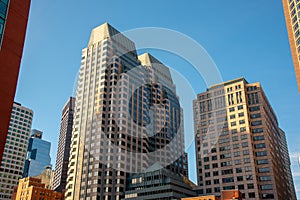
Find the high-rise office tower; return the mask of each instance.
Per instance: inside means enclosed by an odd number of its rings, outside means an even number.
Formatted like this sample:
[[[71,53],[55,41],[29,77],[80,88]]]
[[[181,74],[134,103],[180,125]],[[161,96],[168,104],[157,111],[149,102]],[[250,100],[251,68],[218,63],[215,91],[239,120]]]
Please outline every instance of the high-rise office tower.
[[[42,136],[43,132],[39,130],[33,129],[30,136],[28,143],[27,156],[25,163],[23,177],[28,177],[40,175],[42,171],[44,171],[47,167],[51,166],[50,150],[51,144],[51,143],[42,139]]]
[[[243,198],[248,199],[287,199],[296,200],[290,168],[290,164],[284,132],[279,128],[277,118],[260,84],[261,83],[248,83],[244,78],[241,78],[210,87],[206,92],[197,95],[197,100],[193,101],[194,115],[195,138],[198,184],[199,193],[206,194],[219,193],[223,190],[239,189],[243,194]]]
[[[126,178],[133,174],[141,172],[156,163],[177,173],[186,171],[185,159],[180,157],[184,152],[184,141],[182,125],[182,112],[175,92],[175,88],[168,68],[160,63],[159,61],[149,54],[142,55],[138,58],[134,43],[107,23],[92,30],[88,47],[82,50],[82,58],[77,87],[73,129],[66,192],[66,199],[88,199],[119,200],[124,197],[126,186]]]
[[[300,27],[299,29],[300,21],[300,9],[298,0],[282,0],[283,5],[287,28],[291,51],[293,61],[296,75],[296,79],[298,83],[298,89],[300,93],[300,36]]]
[[[62,112],[59,140],[56,159],[55,172],[53,188],[56,191],[62,192],[65,189],[66,185],[67,174],[68,168],[70,149],[71,140],[72,134],[73,118],[75,102],[75,98],[74,97],[70,97],[67,102],[64,106]]]
[[[11,112],[11,117],[8,130],[3,157],[2,163],[0,169],[0,199],[10,199],[13,191],[14,186],[18,186],[18,181],[22,176],[27,151],[28,141],[29,136],[32,123],[33,111],[25,107],[18,103],[14,103],[13,108]]]
[[[0,90],[1,98],[0,111],[1,115],[0,122],[0,165],[1,163],[2,156],[4,149],[11,112],[13,105],[20,64],[22,56],[28,17],[30,5],[30,0],[18,1],[20,0],[0,0]]]

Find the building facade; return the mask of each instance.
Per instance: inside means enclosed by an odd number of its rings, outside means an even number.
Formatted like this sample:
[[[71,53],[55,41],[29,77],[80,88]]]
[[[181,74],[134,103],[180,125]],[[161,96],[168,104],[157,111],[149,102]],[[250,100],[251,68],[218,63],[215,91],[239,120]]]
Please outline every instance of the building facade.
[[[6,140],[7,132],[9,125],[10,118],[13,105],[20,64],[21,62],[27,24],[30,5],[30,0],[18,1],[20,0],[0,0],[0,93],[2,98],[0,106],[0,111],[1,115],[0,122],[0,164],[1,162]]]
[[[248,83],[244,78],[240,78],[210,87],[206,92],[197,95],[197,100],[193,101],[194,117],[196,154],[198,183],[198,188],[202,194],[218,194],[222,190],[226,190],[237,189],[241,191],[243,198],[250,199],[288,199],[295,200],[296,198],[292,178],[290,175],[290,164],[285,139],[285,135],[279,127],[276,116],[260,84],[258,83]]]
[[[132,200],[156,200],[160,199],[171,200],[180,200],[181,198],[195,196],[196,194],[192,189],[195,185],[190,182],[185,176],[175,173],[163,168],[156,170],[150,169],[149,171],[147,170],[143,173],[133,175],[127,179],[127,188],[125,194],[125,199]]]
[[[30,133],[32,122],[33,115],[33,111],[25,107],[18,103],[14,103],[13,108],[11,112],[11,119],[9,125],[2,162],[0,169],[0,199],[10,199],[13,191],[14,186],[18,186],[18,180],[22,177],[27,150],[28,144],[28,140]]]
[[[298,89],[300,93],[300,36],[300,27],[299,29],[300,21],[300,5],[298,0],[282,0],[283,5],[287,28],[291,51],[293,61],[296,75],[296,79],[298,83]]]
[[[24,168],[23,177],[27,177],[36,176],[38,175],[48,167],[51,166],[51,162],[50,153],[51,143],[42,139],[43,132],[39,130],[34,129],[31,131],[31,135],[29,139],[28,144],[27,155]]]
[[[72,135],[73,117],[74,113],[75,99],[74,97],[70,97],[67,102],[63,108],[61,121],[60,130],[59,140],[57,152],[55,169],[54,184],[53,186],[55,191],[61,192],[65,189],[66,185],[67,174],[68,168],[70,149],[71,139]]]
[[[46,186],[42,181],[41,179],[32,177],[25,177],[27,178],[20,179],[16,195],[16,200],[36,200],[40,199],[55,200],[63,200],[63,194],[50,189],[46,187]]]
[[[184,141],[182,124],[182,114],[169,69],[148,53],[138,57],[136,51],[134,43],[110,25],[106,23],[92,30],[88,47],[82,50],[82,58],[77,87],[73,129],[67,182],[66,199],[88,199],[119,200],[124,197],[126,186],[126,178],[135,173],[139,173],[158,162],[164,167],[176,172],[183,172],[186,165],[182,162],[187,162],[184,158],[178,159],[184,152]]]

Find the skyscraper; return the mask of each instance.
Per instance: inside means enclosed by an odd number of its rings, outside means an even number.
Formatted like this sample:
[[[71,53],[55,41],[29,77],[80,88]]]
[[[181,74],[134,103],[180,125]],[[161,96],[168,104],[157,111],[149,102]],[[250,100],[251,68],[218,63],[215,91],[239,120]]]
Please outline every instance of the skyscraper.
[[[72,134],[73,118],[75,102],[75,98],[74,97],[70,97],[67,102],[63,108],[62,113],[60,129],[59,141],[58,146],[56,159],[55,172],[53,190],[61,192],[65,189],[66,185],[67,174],[68,168],[70,149],[71,140]]]
[[[300,27],[299,29],[300,21],[300,8],[298,4],[298,0],[282,0],[286,22],[291,51],[293,61],[296,75],[296,79],[298,83],[298,89],[300,93],[300,36]]]
[[[279,127],[276,116],[260,84],[261,83],[248,83],[244,78],[240,78],[210,87],[206,92],[197,95],[197,100],[193,101],[194,115],[195,137],[197,168],[198,184],[200,193],[205,194],[220,193],[221,190],[239,189],[243,194],[243,198],[250,199],[288,199],[295,200],[296,198],[290,168],[290,164],[284,132]]]
[[[0,165],[1,163],[2,157],[6,140],[7,132],[9,125],[10,116],[13,105],[16,87],[23,49],[30,5],[30,0],[25,0],[21,1],[17,0],[0,0],[0,90],[1,98],[0,111],[1,115],[0,122]]]
[[[82,58],[77,87],[73,129],[67,183],[66,199],[90,199],[119,200],[124,197],[126,186],[126,178],[133,174],[141,172],[156,163],[176,173],[187,171],[184,158],[180,158],[184,152],[184,141],[182,123],[182,114],[169,69],[148,53],[138,57],[136,51],[134,43],[110,25],[106,23],[92,30],[88,47],[82,50]]]
[[[42,136],[43,132],[35,129],[31,130],[31,135],[28,142],[27,157],[25,163],[23,177],[27,177],[40,175],[46,168],[47,167],[51,166],[50,150],[51,144],[51,143],[42,139]]]
[[[32,123],[33,111],[25,107],[20,104],[15,102],[13,105],[13,108],[11,112],[11,117],[8,130],[2,162],[0,169],[0,199],[10,199],[13,191],[14,186],[18,186],[18,181],[22,176],[26,155],[27,152],[28,140]]]

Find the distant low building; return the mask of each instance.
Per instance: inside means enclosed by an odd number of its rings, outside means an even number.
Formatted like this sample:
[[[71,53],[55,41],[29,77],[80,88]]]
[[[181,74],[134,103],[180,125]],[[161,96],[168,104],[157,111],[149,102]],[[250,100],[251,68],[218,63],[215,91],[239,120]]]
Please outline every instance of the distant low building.
[[[39,199],[56,200],[63,200],[63,194],[52,190],[47,188],[47,187],[44,183],[43,184],[41,179],[32,177],[28,177],[26,178],[20,179],[16,196],[16,200],[24,200],[22,199],[31,200]]]
[[[194,197],[182,198],[182,200],[242,200],[242,195],[240,191],[236,190],[225,190],[223,191],[222,192],[222,197],[214,196],[216,195],[202,196]]]
[[[153,166],[149,167],[150,168],[143,173],[134,175],[128,178],[127,183],[127,187],[125,193],[125,199],[134,200],[148,200],[167,199],[178,200],[184,197],[195,196],[196,194],[192,189],[195,185],[184,176],[159,167],[154,164]],[[156,167],[159,170],[155,170]]]
[[[41,174],[34,177],[35,178],[41,179],[41,183],[45,184],[45,187],[48,189],[54,189],[53,186],[54,174],[54,170],[51,169],[51,166],[47,166],[46,168],[45,166],[45,170],[43,170]]]

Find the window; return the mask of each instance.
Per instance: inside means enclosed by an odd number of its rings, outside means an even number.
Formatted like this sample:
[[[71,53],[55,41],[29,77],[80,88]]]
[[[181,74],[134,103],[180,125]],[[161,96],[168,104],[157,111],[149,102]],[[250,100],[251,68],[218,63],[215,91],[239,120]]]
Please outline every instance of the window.
[[[218,163],[213,163],[212,166],[214,168],[218,168]]]
[[[248,147],[248,142],[243,142],[242,145],[243,149],[245,147]]]
[[[236,134],[237,133],[237,129],[232,129],[231,132],[232,134]]]
[[[218,171],[214,171],[213,174],[213,176],[218,176],[219,175]]]
[[[238,136],[233,136],[232,139],[232,141],[238,141]]]
[[[270,172],[269,168],[258,168],[258,172],[261,173],[265,173]]]
[[[236,157],[240,156],[240,152],[234,152],[234,157]]]
[[[233,170],[231,169],[227,169],[229,170],[223,170],[221,171],[222,175],[233,174]]]
[[[229,177],[227,178],[222,178],[222,182],[225,183],[234,182],[234,178],[233,177]]]
[[[253,192],[249,193],[248,192],[249,198],[255,198],[255,193]]]
[[[242,168],[236,168],[236,173],[242,173]]]
[[[231,156],[231,154],[229,153],[225,154],[221,154],[220,156],[220,159],[224,159],[232,157]]]
[[[253,119],[260,118],[261,116],[261,114],[259,113],[255,113],[257,114],[250,114],[250,118]]]
[[[259,165],[264,164],[268,164],[268,160],[266,159],[262,159],[264,160],[257,160],[257,164]]]
[[[209,157],[204,157],[204,162],[208,162],[209,161]]]
[[[254,184],[247,184],[247,188],[250,189],[254,189]]]
[[[255,154],[257,157],[266,156],[267,156],[267,152],[266,151],[263,151],[259,152],[255,152]]]
[[[239,124],[245,124],[245,120],[239,120]]]
[[[206,172],[205,175],[205,177],[210,177],[210,172]]]
[[[260,110],[260,106],[253,106],[255,107],[251,107],[250,106],[249,111],[252,112]]]
[[[243,109],[243,105],[239,105],[238,108],[238,110],[242,110]]]
[[[244,116],[244,112],[242,112],[238,114],[239,117],[243,117]]]
[[[229,112],[232,112],[236,110],[234,109],[236,108],[232,107],[230,109],[229,107]]]
[[[269,185],[262,185],[260,186],[261,190],[272,190],[273,188],[271,184],[267,184]]]
[[[259,136],[254,136],[253,139],[254,141],[258,141],[263,140],[265,139],[263,135]]]
[[[231,122],[231,126],[236,126],[236,122]]]
[[[212,193],[212,189],[211,188],[207,188],[206,191],[206,193]]]
[[[247,134],[243,134],[245,135],[241,135],[241,140],[247,139]]]
[[[271,181],[271,177],[269,176],[259,176],[259,180],[262,181]]]
[[[244,185],[238,185],[238,189],[241,190],[243,190],[244,189]]]
[[[219,179],[214,179],[214,184],[219,184]]]
[[[217,193],[220,192],[220,187],[216,187],[213,189],[215,190],[213,191]]]
[[[243,181],[243,176],[238,176],[237,179],[237,181]]]
[[[248,167],[245,167],[245,171],[248,172],[252,171],[252,168],[250,166],[246,166]]]
[[[228,162],[223,162],[221,163],[221,167],[230,166],[232,165],[232,162],[230,161],[226,161]]]
[[[259,133],[263,132],[263,128],[258,128],[256,129],[252,129],[252,133],[255,133],[253,134],[258,133]]]
[[[255,121],[251,122],[252,127],[253,126],[257,126],[262,125],[262,120],[257,120],[259,121]]]
[[[265,148],[266,147],[265,143],[261,143],[259,144],[254,144],[254,148],[256,149]]]
[[[235,160],[235,165],[237,165],[241,164],[241,160],[239,159],[237,160]]]

